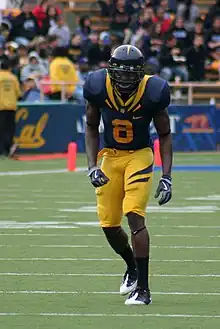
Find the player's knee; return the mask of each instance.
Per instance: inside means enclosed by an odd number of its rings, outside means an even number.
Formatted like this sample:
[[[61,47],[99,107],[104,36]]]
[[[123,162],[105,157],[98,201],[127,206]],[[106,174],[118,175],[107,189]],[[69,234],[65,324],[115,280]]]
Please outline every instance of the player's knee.
[[[128,238],[127,236],[120,227],[102,227],[104,233],[109,243],[116,253],[121,253],[127,247],[128,243]]]
[[[144,229],[145,229],[145,219],[144,217],[132,212],[131,212],[127,214],[128,222],[131,232],[131,233],[135,235]]]

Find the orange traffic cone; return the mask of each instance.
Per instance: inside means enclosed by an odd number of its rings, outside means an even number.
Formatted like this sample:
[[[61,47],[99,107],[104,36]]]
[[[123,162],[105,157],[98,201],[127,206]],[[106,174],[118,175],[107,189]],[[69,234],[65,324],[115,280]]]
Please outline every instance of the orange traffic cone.
[[[67,167],[68,171],[75,171],[76,167],[77,150],[77,144],[74,142],[72,142],[68,144],[67,162]]]
[[[154,142],[154,161],[155,165],[160,167],[162,166],[162,162],[160,152],[160,146],[159,139],[156,139]]]

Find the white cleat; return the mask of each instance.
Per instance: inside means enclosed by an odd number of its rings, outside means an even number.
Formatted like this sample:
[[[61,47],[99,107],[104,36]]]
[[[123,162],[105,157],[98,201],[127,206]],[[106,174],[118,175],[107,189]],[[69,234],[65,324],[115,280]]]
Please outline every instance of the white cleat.
[[[145,290],[138,288],[133,291],[125,302],[125,305],[148,305],[152,303],[151,295],[149,290]]]
[[[137,275],[136,271],[134,272],[132,272],[126,271],[124,276],[123,281],[120,287],[120,293],[121,295],[125,295],[132,292],[132,291],[136,289],[137,285]]]

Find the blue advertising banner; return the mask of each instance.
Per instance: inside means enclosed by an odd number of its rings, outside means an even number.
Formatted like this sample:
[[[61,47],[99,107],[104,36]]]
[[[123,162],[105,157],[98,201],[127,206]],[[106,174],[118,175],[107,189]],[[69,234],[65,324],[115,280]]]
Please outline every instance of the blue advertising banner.
[[[19,153],[42,153],[65,152],[67,151],[68,142],[77,140],[77,132],[76,128],[77,124],[77,118],[82,116],[84,112],[84,106],[73,106],[72,104],[60,103],[48,103],[38,104],[20,103],[16,113],[16,133],[13,141],[18,145],[18,149]]]
[[[217,145],[218,143],[220,148],[220,108],[217,108],[216,111],[216,125],[217,141]]]
[[[175,151],[211,151],[216,150],[217,138],[216,115],[216,106],[196,105],[190,106],[169,106],[169,113],[171,125],[171,130],[173,137],[173,146]]]
[[[15,142],[18,146],[19,153],[43,153],[66,152],[69,141],[76,141],[77,143],[79,152],[85,152],[85,106],[62,103],[48,103],[36,104],[20,103],[16,115],[16,119],[17,125],[16,129]],[[217,144],[220,140],[220,110],[216,110],[215,106],[210,106],[194,105],[192,106],[169,106],[169,112],[174,148],[175,151],[209,151],[216,150]],[[156,135],[153,123],[150,128],[151,133],[154,139]],[[100,125],[100,133],[104,132],[102,122]]]

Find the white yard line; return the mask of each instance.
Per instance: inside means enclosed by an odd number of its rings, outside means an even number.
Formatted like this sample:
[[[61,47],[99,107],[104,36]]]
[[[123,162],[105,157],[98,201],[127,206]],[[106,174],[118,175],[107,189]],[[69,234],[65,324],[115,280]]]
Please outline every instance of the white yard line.
[[[94,227],[99,227],[100,225],[98,221],[60,221],[55,224],[51,221],[43,221],[21,222],[11,221],[11,219],[2,219],[0,222],[0,228],[3,229],[17,229],[38,228],[65,228],[67,229],[72,228],[76,228],[77,226]],[[165,228],[192,229],[214,229],[212,230],[220,229],[220,226],[200,225],[155,225],[154,224],[147,226],[150,228]],[[60,215],[56,215],[56,218],[62,218],[63,215],[59,216]],[[71,225],[66,225],[68,224],[73,224]]]
[[[149,213],[200,213],[212,213],[219,212],[220,208],[214,205],[202,206],[204,205],[198,206],[181,206],[177,207],[169,206],[169,205],[164,207],[156,206],[150,206],[146,208],[146,212]],[[59,209],[60,212],[79,213],[96,213],[97,211],[96,206],[83,206],[79,208],[65,208]]]
[[[119,295],[119,291],[64,291],[44,290],[20,290],[10,291],[0,290],[0,294],[6,295],[21,294],[27,295],[30,294],[37,294],[54,295],[65,294],[69,295],[76,294],[84,294],[111,295],[109,294],[115,295]],[[183,296],[220,296],[220,292],[151,292],[152,295],[167,295],[174,296],[172,295]]]
[[[102,248],[105,246],[101,245],[68,245],[11,245],[3,244],[5,245],[0,245],[0,248],[12,248],[17,247],[40,248]],[[219,247],[220,249],[220,246]]]
[[[109,277],[121,277],[123,276],[122,272],[121,274],[103,273],[51,273],[25,272],[0,272],[0,276],[49,276],[54,277],[52,276],[59,277]],[[179,277],[183,278],[184,277],[188,278],[192,277],[199,278],[213,277],[219,278],[220,274],[154,274],[149,276],[154,277]]]
[[[0,316],[22,316],[27,317],[27,316],[58,317],[117,317],[121,318],[126,317],[142,317],[163,318],[210,318],[214,319],[215,318],[219,319],[220,315],[208,315],[186,314],[169,314],[151,313],[153,314],[147,313],[142,314],[138,313],[96,313],[44,313],[17,313],[10,312],[6,313],[0,313]]]
[[[59,244],[55,245],[49,245],[33,244],[26,245],[8,244],[2,244],[1,246],[0,244],[0,248],[13,248],[17,247],[34,248],[108,248],[108,245],[81,245],[69,244],[63,245]],[[191,246],[182,246],[174,245],[166,246],[168,245],[162,246],[152,245],[151,248],[162,249],[220,249],[220,245],[216,246],[212,245],[214,246],[209,245],[197,246],[189,245]]]
[[[30,175],[45,174],[62,173],[66,173],[69,171],[66,169],[52,169],[50,170],[35,170],[17,171],[10,171],[0,172],[0,176],[19,176]],[[85,167],[79,167],[81,168],[77,168],[75,172],[82,172],[87,171],[87,168]]]
[[[102,234],[68,234],[56,233],[58,234],[50,234],[32,233],[0,233],[0,236],[31,236],[50,237],[104,237],[104,235]],[[66,216],[65,217],[66,219]]]
[[[0,258],[0,261],[16,261],[20,262],[20,261],[24,262],[41,261],[55,261],[55,262],[59,261],[63,262],[68,261],[93,261],[97,262],[112,261],[121,261],[121,258],[74,258],[70,257],[54,258],[46,257],[20,258],[6,258],[2,257],[4,258]],[[151,262],[180,263],[219,263],[220,259],[213,260],[213,259],[198,260],[190,259],[183,260],[175,259],[151,259]]]
[[[104,235],[102,234],[71,234],[59,233],[55,234],[39,233],[0,233],[0,236],[33,236],[48,237],[104,237]],[[220,235],[216,235],[206,236],[203,237],[198,235],[193,235],[169,234],[168,235],[164,234],[153,234],[150,236],[154,237],[165,238],[169,237],[174,238],[172,237],[185,238],[210,238],[220,238]],[[55,218],[61,218],[61,216],[55,215],[57,216],[49,216]],[[68,218],[68,216],[62,216],[62,219],[63,218]]]
[[[69,200],[71,201],[54,201],[54,203],[59,204],[81,204],[85,205],[86,204],[90,204],[95,206],[95,202],[85,201],[87,202],[83,201],[75,201]],[[68,193],[73,193],[72,191]]]
[[[32,204],[37,202],[33,200],[12,200],[14,201],[10,200],[2,200],[1,198],[0,204]]]
[[[52,170],[36,170],[18,171],[14,171],[0,172],[0,176],[18,176],[31,175],[44,174],[61,173],[65,173],[69,171],[66,169],[54,169]]]

